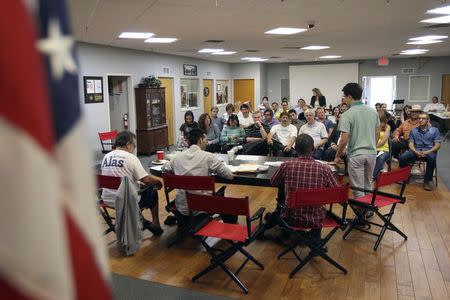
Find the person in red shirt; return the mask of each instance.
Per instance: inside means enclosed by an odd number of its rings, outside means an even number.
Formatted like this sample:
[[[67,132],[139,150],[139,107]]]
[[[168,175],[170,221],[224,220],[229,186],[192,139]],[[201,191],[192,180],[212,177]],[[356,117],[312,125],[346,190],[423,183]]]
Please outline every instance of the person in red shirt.
[[[271,183],[275,186],[279,186],[280,189],[284,189],[284,199],[285,203],[289,203],[289,197],[291,192],[300,189],[308,189],[317,188],[334,187],[338,185],[336,179],[329,166],[316,161],[312,156],[314,149],[314,140],[307,134],[302,134],[297,137],[295,148],[299,156],[297,159],[287,161],[282,164],[271,178]],[[300,207],[293,209],[286,210],[281,212],[289,224],[298,227],[306,227],[313,228],[310,235],[315,239],[320,239],[321,230],[326,211],[324,207],[313,206],[315,207]],[[279,201],[283,200],[282,191],[279,195]]]

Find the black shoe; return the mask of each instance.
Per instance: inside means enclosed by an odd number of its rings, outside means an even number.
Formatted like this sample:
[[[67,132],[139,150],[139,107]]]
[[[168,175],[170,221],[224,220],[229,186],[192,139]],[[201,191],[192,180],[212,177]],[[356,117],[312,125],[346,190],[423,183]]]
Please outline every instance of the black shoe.
[[[164,222],[165,225],[172,226],[176,224],[177,220],[178,219],[174,216],[171,215],[167,216],[167,217]]]
[[[163,233],[163,229],[159,226],[155,225],[151,222],[147,220],[144,220],[143,224],[144,230],[146,229],[153,233],[153,235],[158,236],[162,234]]]

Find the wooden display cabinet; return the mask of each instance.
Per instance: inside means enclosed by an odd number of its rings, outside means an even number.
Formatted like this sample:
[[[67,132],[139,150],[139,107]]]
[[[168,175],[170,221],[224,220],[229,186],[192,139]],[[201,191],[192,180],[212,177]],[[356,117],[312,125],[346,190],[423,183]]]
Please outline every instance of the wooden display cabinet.
[[[138,154],[150,154],[158,150],[166,148],[168,149],[168,127],[166,123],[165,96],[165,88],[135,88],[136,105],[137,127],[137,150]]]

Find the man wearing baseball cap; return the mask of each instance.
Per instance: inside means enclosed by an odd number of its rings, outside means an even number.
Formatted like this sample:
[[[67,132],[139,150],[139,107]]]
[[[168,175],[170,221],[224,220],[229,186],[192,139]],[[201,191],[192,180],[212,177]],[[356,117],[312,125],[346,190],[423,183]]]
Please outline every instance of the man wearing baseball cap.
[[[393,157],[398,158],[401,151],[408,150],[408,143],[409,135],[412,129],[419,126],[419,118],[418,120],[419,115],[422,111],[421,105],[413,105],[410,111],[411,113],[410,118],[402,123],[394,132],[391,152]]]

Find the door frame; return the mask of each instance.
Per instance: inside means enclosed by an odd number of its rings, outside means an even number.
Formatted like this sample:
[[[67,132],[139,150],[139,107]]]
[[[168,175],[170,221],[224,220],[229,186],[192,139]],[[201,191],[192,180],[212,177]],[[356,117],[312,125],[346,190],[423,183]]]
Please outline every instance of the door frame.
[[[136,132],[136,118],[135,103],[134,99],[135,99],[133,84],[133,79],[132,74],[117,73],[107,73],[104,77],[105,86],[108,86],[108,76],[115,76],[126,77],[127,79],[128,106],[129,122],[129,131]],[[110,103],[109,91],[104,92],[104,96],[106,100],[108,124],[109,131],[111,131]]]

